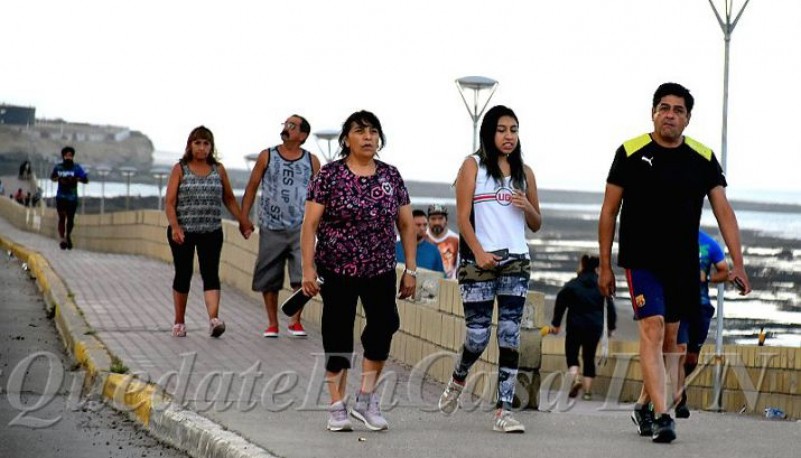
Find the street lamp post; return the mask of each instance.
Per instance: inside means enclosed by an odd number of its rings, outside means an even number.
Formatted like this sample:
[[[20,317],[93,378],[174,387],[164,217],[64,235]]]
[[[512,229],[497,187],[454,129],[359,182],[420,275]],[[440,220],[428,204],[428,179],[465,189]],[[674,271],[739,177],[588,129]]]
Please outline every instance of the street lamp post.
[[[86,183],[81,183],[82,196],[81,203],[81,215],[85,214],[85,210],[86,192]],[[86,165],[82,166],[82,167],[85,173],[88,175],[91,169],[91,166]]]
[[[724,36],[724,65],[723,88],[722,123],[721,144],[721,168],[725,174],[727,163],[727,136],[728,102],[729,65],[730,46],[731,36],[736,25],[750,0],[746,0],[734,19],[732,21],[733,0],[724,0],[724,17],[722,18],[713,2],[709,0],[710,5],[717,19]],[[715,351],[715,373],[712,410],[721,411],[723,372],[722,338],[723,328],[725,281],[717,285],[717,309]]]
[[[259,155],[259,153],[251,153],[253,154],[248,154],[244,156],[245,161],[247,167],[249,171],[252,170],[253,167],[258,159]]]
[[[314,133],[318,146],[326,162],[332,162],[340,150],[339,145],[334,149],[332,151],[332,141],[336,141],[341,133],[337,130],[321,130]],[[327,145],[327,149],[325,151],[320,145],[321,140],[325,141]]]
[[[101,178],[101,193],[100,210],[100,214],[103,215],[104,213],[105,187],[105,181],[107,177],[111,171],[111,167],[104,164],[102,164],[95,167],[96,174]]]
[[[46,172],[45,202],[47,207],[47,197],[54,197],[57,192],[57,184],[51,180],[50,175],[55,166],[60,162],[58,159],[47,155],[45,167],[49,169]]]
[[[37,181],[37,187],[36,191],[39,196],[39,201],[38,206],[42,215],[47,207],[47,191],[50,181],[50,176],[51,170],[47,170],[49,164],[47,156],[40,156],[37,161],[37,169],[41,172]]]
[[[41,193],[40,200],[45,207],[46,205],[46,195],[47,183],[50,179],[49,175],[48,175],[46,158],[43,156],[41,156],[37,159],[36,164],[37,174],[38,178],[37,183],[37,187],[42,190]]]
[[[478,145],[478,122],[497,88],[499,82],[490,78],[481,76],[467,76],[455,80],[456,84],[464,103],[473,122],[473,151],[477,151]],[[486,90],[490,91],[485,102],[479,111],[479,94]],[[468,90],[473,91],[472,100],[472,107],[464,93]]]
[[[137,170],[135,167],[127,166],[123,166],[118,169],[122,176],[126,178],[126,210],[130,210],[130,185],[131,177],[135,174]]]
[[[169,169],[161,167],[157,167],[152,169],[151,168],[151,173],[154,178],[158,180],[158,210],[162,212],[162,197],[163,181],[169,174]]]

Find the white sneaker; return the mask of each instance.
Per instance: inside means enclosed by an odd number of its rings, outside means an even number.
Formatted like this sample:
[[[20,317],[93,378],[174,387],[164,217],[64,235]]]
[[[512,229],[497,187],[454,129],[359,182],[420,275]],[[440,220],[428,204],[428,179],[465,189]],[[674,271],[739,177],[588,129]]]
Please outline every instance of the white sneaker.
[[[329,417],[327,423],[327,429],[334,432],[347,431],[352,431],[352,426],[348,416],[345,404],[340,400],[328,407]]]
[[[504,409],[498,409],[495,415],[493,427],[493,430],[506,433],[525,433],[525,426],[521,423],[512,417],[512,412]]]
[[[375,431],[388,430],[388,423],[380,409],[380,398],[375,392],[370,394],[369,399],[361,399],[357,396],[354,406],[350,412],[351,416],[363,422],[368,429]]]
[[[438,407],[440,411],[447,415],[452,414],[458,407],[458,399],[465,386],[458,383],[453,379],[451,379],[442,395],[440,397],[438,403]]]

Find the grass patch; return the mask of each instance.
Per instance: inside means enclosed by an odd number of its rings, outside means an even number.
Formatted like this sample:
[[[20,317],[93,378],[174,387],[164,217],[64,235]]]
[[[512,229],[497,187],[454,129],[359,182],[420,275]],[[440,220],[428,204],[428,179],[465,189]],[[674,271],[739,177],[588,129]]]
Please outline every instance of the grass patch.
[[[122,361],[118,357],[113,356],[110,368],[110,372],[120,374],[124,374],[128,373],[129,369],[128,367],[124,365]]]

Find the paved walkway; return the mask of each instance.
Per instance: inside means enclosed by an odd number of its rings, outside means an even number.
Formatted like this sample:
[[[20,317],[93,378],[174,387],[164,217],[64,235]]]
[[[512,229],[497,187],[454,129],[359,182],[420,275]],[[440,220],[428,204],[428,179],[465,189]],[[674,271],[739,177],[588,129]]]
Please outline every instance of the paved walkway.
[[[793,456],[801,428],[798,422],[767,421],[757,418],[694,411],[690,419],[678,422],[679,439],[671,445],[658,445],[637,436],[628,417],[628,405],[616,410],[601,410],[601,402],[582,402],[565,412],[553,413],[524,411],[517,414],[528,429],[525,435],[504,435],[491,431],[491,412],[484,406],[447,417],[433,410],[442,385],[411,378],[410,368],[391,363],[387,367],[394,390],[388,389],[383,402],[391,430],[375,434],[357,426],[354,433],[332,433],[325,431],[327,397],[322,381],[320,332],[311,328],[308,339],[293,339],[284,334],[278,339],[261,338],[265,315],[262,304],[224,284],[221,315],[227,324],[227,331],[220,339],[209,339],[200,278],[194,278],[187,313],[188,337],[181,339],[171,337],[172,311],[171,287],[172,265],[138,256],[97,253],[81,250],[61,251],[54,240],[18,230],[0,218],[0,235],[42,254],[68,286],[90,325],[109,350],[142,379],[157,382],[186,406],[278,456],[297,457],[378,455],[385,457],[429,457],[513,455],[531,456],[539,452],[581,457],[707,456],[711,453],[733,456],[759,456],[763,454]],[[349,393],[356,393],[358,371],[351,373]]]

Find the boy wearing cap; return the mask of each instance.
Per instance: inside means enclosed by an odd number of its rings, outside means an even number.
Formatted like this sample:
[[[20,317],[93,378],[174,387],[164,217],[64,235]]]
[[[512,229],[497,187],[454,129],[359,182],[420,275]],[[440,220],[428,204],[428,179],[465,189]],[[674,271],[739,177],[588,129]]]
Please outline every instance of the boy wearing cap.
[[[428,238],[430,242],[436,245],[442,258],[442,262],[446,277],[450,279],[456,279],[456,272],[458,264],[459,235],[448,228],[448,211],[443,205],[437,204],[433,204],[428,207]]]

